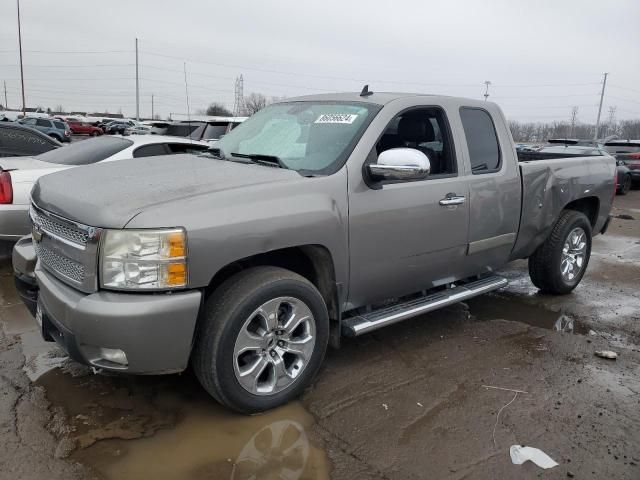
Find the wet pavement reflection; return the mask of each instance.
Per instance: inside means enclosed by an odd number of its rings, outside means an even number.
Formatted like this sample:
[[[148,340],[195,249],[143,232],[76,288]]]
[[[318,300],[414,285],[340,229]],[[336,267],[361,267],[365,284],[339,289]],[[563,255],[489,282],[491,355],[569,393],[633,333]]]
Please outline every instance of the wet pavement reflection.
[[[247,416],[232,413],[221,407],[202,390],[190,373],[168,377],[105,377],[63,368],[49,371],[37,383],[44,386],[53,405],[65,409],[71,428],[69,436],[74,451],[72,458],[93,468],[102,478],[123,480],[144,478],[163,479],[275,479],[288,480],[328,478],[328,463],[324,452],[313,443],[308,432],[314,418],[297,402],[261,415]]]

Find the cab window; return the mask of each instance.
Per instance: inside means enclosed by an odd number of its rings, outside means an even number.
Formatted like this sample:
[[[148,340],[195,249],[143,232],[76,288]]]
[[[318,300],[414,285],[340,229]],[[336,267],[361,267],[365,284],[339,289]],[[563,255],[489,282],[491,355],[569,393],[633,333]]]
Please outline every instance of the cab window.
[[[431,166],[430,178],[436,176],[455,175],[457,170],[453,146],[448,123],[444,112],[438,108],[420,108],[407,111],[395,117],[389,124],[376,145],[376,151],[378,155],[384,151],[394,148],[412,148],[423,152],[429,159]]]

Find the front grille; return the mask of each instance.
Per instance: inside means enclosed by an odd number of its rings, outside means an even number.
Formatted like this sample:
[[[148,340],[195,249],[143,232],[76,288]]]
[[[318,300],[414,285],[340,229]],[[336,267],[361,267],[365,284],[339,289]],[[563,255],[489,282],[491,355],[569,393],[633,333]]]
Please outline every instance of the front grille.
[[[75,282],[82,283],[85,277],[85,269],[83,265],[73,260],[64,257],[52,251],[36,242],[34,241],[36,253],[39,259],[44,265],[48,269],[55,273],[60,274]]]
[[[32,218],[32,222],[51,234],[56,235],[65,239],[85,246],[89,239],[88,232],[75,227],[70,222],[66,222],[56,217],[47,214],[36,208],[32,208],[30,213]]]
[[[100,228],[91,227],[62,217],[42,209],[32,203],[30,214],[33,226],[33,241],[40,266],[60,280],[77,289],[86,293],[96,292],[97,288],[97,263],[99,239],[102,231]]]

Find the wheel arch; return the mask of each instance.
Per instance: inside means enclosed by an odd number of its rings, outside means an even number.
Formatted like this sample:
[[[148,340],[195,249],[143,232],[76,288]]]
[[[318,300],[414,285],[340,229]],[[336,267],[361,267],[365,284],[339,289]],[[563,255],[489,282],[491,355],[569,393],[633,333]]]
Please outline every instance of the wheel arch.
[[[571,210],[581,212],[588,218],[592,228],[595,228],[599,213],[600,207],[600,200],[594,196],[585,197],[572,201],[565,206],[563,210]]]
[[[208,298],[223,283],[232,276],[248,268],[259,266],[277,266],[294,272],[309,280],[318,290],[326,303],[330,321],[330,344],[334,347],[339,348],[341,323],[341,313],[338,286],[335,273],[334,261],[330,251],[324,245],[310,244],[283,248],[253,255],[231,262],[218,270],[205,289],[204,298]]]

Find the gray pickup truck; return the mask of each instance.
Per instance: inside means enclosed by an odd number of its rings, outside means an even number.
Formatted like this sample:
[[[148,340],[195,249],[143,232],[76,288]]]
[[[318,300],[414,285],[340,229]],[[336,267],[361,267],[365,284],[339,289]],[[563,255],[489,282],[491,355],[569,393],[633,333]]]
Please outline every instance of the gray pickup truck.
[[[592,235],[606,231],[615,188],[615,160],[607,156],[519,161],[507,124],[499,107],[492,103],[461,98],[408,94],[372,93],[365,89],[362,93],[307,96],[267,106],[228,134],[209,153],[94,165],[41,177],[32,192],[32,236],[21,239],[13,252],[17,288],[40,322],[45,339],[58,341],[73,358],[101,370],[141,374],[179,373],[190,364],[205,389],[222,404],[242,412],[256,412],[275,407],[299,395],[319,370],[328,344],[338,347],[341,335],[356,336],[505,286],[508,281],[494,273],[510,261],[528,258],[531,279],[538,288],[553,294],[568,294],[578,285],[588,265]]]

